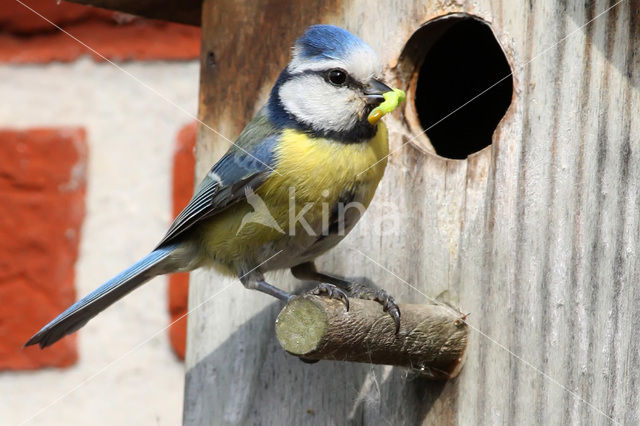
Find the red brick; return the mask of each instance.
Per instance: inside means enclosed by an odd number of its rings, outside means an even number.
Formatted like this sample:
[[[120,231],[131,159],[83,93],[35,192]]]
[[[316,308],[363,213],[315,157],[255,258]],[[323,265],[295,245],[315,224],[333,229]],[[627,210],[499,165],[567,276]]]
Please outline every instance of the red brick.
[[[59,4],[54,0],[20,0],[26,5],[30,7],[46,17],[57,25],[65,25],[90,18],[103,19],[108,20],[114,12],[106,10],[66,2]],[[0,23],[4,32],[8,32],[21,35],[28,35],[35,32],[48,31],[52,29],[51,25],[26,7],[15,1],[5,2],[0,10]]]
[[[170,326],[169,331],[169,336],[172,347],[177,356],[181,359],[185,359],[186,343],[186,335],[187,321],[186,317],[181,318],[188,310],[189,273],[178,273],[170,276],[169,281],[169,309],[171,321],[179,320]]]
[[[194,152],[196,139],[196,122],[183,127],[178,134],[173,159],[173,182],[172,193],[173,217],[177,216],[189,201],[193,193],[194,184],[195,162]],[[170,275],[169,284],[169,310],[172,323],[186,313],[188,309],[188,295],[189,275],[185,273]],[[172,346],[179,358],[184,359],[186,342],[186,327],[187,323],[186,317],[181,319],[171,326],[169,330],[169,335]]]
[[[0,312],[0,369],[34,369],[47,366],[64,367],[74,364],[78,359],[76,337],[71,335],[45,351],[32,347],[21,349],[30,336],[75,300],[74,269],[78,254],[81,226],[85,212],[84,206],[87,152],[85,133],[82,128],[63,129],[38,129],[22,131],[0,130],[0,204],[3,212],[0,216],[0,298],[2,305]]]
[[[58,5],[55,0],[23,0],[23,2],[110,60],[124,61],[129,60],[185,60],[198,58],[200,47],[200,28],[140,18],[122,13],[64,2]],[[0,9],[0,62],[19,63],[45,63],[53,61],[73,61],[83,55],[88,55],[99,61],[103,61],[100,57],[17,2],[10,1]]]

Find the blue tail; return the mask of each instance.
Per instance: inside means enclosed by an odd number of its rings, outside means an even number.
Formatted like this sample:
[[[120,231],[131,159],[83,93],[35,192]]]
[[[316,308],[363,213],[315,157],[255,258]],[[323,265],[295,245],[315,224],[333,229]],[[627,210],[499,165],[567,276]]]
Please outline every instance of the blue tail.
[[[46,325],[27,342],[25,346],[37,344],[42,348],[49,346],[63,337],[76,331],[82,327],[92,318],[118,300],[153,277],[160,274],[170,272],[162,267],[163,261],[167,259],[175,249],[177,245],[168,245],[157,249],[86,296],[75,303]]]

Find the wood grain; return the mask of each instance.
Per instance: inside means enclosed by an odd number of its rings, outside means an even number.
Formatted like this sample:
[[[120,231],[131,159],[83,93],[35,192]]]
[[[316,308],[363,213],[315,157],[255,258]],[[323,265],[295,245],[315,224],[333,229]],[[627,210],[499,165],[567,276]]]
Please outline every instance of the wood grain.
[[[394,152],[372,205],[351,236],[318,262],[318,269],[348,276],[368,276],[403,303],[424,303],[440,294],[469,314],[470,335],[465,366],[458,378],[445,384],[427,382],[394,368],[322,361],[309,366],[285,354],[276,343],[273,323],[281,305],[213,273],[197,272],[192,279],[190,307],[206,302],[189,318],[185,424],[390,424],[399,425],[587,424],[640,423],[640,259],[636,254],[640,236],[640,92],[640,1],[625,1],[602,16],[597,15],[615,3],[607,1],[400,1],[385,2],[338,0],[310,5],[282,0],[225,2],[205,0],[203,7],[203,40],[200,117],[211,127],[233,139],[267,96],[276,75],[288,60],[289,46],[309,23],[328,22],[348,28],[373,46],[386,65],[387,81],[401,87],[406,77],[398,63],[406,41],[424,22],[447,13],[471,13],[489,22],[513,69],[514,91],[511,106],[493,136],[492,145],[462,161],[435,156],[425,135],[418,136],[411,105],[386,117]],[[202,177],[229,142],[203,127],[198,138],[198,176]],[[288,272],[268,277],[286,289],[296,285]]]

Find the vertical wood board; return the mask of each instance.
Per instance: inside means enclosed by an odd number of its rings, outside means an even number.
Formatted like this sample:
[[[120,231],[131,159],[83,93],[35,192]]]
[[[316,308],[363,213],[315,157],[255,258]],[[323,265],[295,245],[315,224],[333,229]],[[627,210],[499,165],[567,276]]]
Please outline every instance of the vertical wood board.
[[[640,234],[640,124],[637,118],[640,111],[640,1],[625,1],[598,17],[616,2],[541,1],[528,3],[480,0],[472,2],[400,1],[388,2],[329,0],[309,4],[279,0],[221,2],[206,0],[203,4],[203,33],[200,117],[211,129],[199,127],[197,173],[201,178],[229,144],[218,132],[233,140],[265,100],[279,71],[287,64],[292,43],[310,23],[331,23],[345,27],[369,43],[383,58],[387,80],[396,87],[407,83],[399,58],[412,33],[429,20],[448,13],[470,13],[489,22],[513,69],[514,89],[512,104],[494,134],[492,145],[464,160],[451,160],[434,155],[424,134],[412,142],[417,130],[405,116],[414,113],[410,106],[387,117],[393,154],[370,210],[345,241],[318,261],[320,269],[351,277],[367,276],[405,302],[419,303],[440,295],[470,314],[471,335],[466,364],[458,379],[445,383],[430,383],[397,368],[323,361],[309,366],[282,352],[274,336],[274,321],[281,305],[263,295],[245,290],[239,282],[202,271],[192,274],[190,308],[199,307],[189,319],[184,421],[189,425],[214,424],[600,424],[640,422],[640,318],[639,259],[635,256]],[[270,274],[271,282],[292,289],[297,282],[286,272]]]

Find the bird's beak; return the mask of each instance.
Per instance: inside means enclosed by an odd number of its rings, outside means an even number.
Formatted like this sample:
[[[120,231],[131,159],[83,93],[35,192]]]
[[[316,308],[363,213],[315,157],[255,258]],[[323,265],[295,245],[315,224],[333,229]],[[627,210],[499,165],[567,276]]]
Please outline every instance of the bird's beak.
[[[388,86],[378,79],[373,78],[368,81],[365,87],[363,92],[365,96],[365,101],[369,104],[377,106],[385,100],[382,94],[394,90]]]

